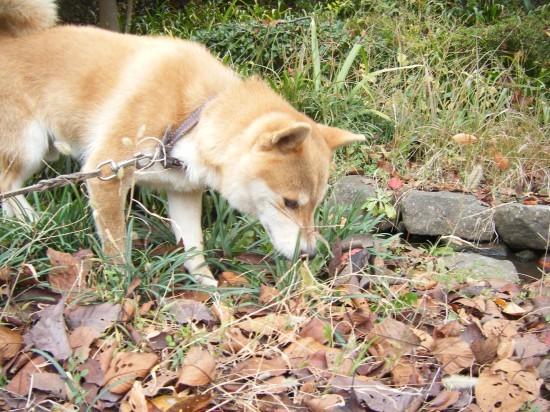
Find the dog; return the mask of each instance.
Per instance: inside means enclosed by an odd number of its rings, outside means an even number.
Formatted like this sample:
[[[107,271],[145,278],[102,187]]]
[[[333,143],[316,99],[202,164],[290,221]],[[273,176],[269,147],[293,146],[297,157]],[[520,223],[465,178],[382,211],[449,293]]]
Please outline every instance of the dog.
[[[25,181],[62,153],[80,160],[83,172],[96,171],[99,165],[125,161],[139,153],[146,156],[109,180],[88,179],[87,188],[96,226],[106,256],[123,258],[126,234],[125,207],[127,194],[134,184],[149,186],[167,192],[169,216],[176,239],[187,249],[204,250],[201,223],[202,195],[207,187],[217,191],[237,210],[257,217],[266,230],[275,249],[289,259],[297,252],[311,257],[315,256],[314,210],[327,191],[329,168],[333,151],[341,146],[366,140],[364,136],[317,123],[294,108],[264,82],[255,77],[243,79],[213,56],[201,44],[176,38],[121,34],[92,27],[57,25],[57,8],[54,0],[0,0],[0,194],[23,187]],[[23,219],[36,220],[36,215],[23,195],[3,201],[4,213]],[[200,252],[184,264],[199,283],[216,286],[216,282]],[[112,174],[108,167],[100,169],[105,175]]]

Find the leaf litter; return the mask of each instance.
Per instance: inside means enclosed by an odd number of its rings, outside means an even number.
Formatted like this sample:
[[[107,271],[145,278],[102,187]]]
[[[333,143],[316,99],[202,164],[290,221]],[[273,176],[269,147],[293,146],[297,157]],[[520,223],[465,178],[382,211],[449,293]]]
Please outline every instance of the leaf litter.
[[[5,385],[0,396],[2,410],[33,407],[37,410],[59,409],[110,411],[320,411],[408,411],[427,410],[510,411],[528,407],[532,410],[547,410],[550,381],[549,280],[545,278],[522,286],[498,280],[451,276],[443,280],[435,275],[436,258],[410,246],[401,247],[395,260],[380,252],[398,249],[367,239],[335,243],[326,281],[307,278],[291,292],[266,283],[257,287],[257,294],[244,274],[224,272],[219,283],[230,291],[221,295],[187,291],[182,294],[171,293],[160,299],[151,299],[135,280],[122,302],[103,302],[87,280],[98,270],[89,250],[71,254],[48,250],[52,270],[48,285],[37,282],[25,285],[25,292],[47,290],[51,301],[23,309],[28,314],[18,320],[16,311],[3,311],[3,324],[0,328],[0,358]],[[252,264],[264,264],[264,259],[246,256]],[[2,274],[19,273],[23,268],[7,268]]]

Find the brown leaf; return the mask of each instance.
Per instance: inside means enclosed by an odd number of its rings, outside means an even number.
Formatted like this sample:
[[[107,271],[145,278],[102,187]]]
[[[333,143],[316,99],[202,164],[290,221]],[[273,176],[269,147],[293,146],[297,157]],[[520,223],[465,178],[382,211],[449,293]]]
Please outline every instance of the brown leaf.
[[[66,383],[59,374],[46,372],[41,372],[33,374],[32,381],[33,389],[38,389],[48,393],[49,394],[61,399],[67,399]]]
[[[538,339],[536,335],[532,334],[528,334],[522,337],[515,338],[515,355],[520,359],[525,359],[530,357],[539,356],[546,356],[550,350],[550,346],[543,342]]]
[[[328,341],[326,328],[331,325],[326,322],[322,320],[317,317],[313,317],[308,323],[303,326],[299,334],[300,338],[305,338],[310,337],[322,344],[324,344]]]
[[[216,375],[216,369],[217,363],[209,351],[199,347],[192,347],[187,353],[184,360],[176,386],[181,392],[182,386],[201,386],[212,382]]]
[[[204,410],[212,401],[212,395],[195,395],[183,398],[175,403],[169,408],[164,411],[166,412],[198,412]]]
[[[168,369],[161,364],[159,367],[154,369],[151,379],[148,379],[146,383],[143,386],[145,396],[149,397],[153,397],[157,395],[160,391],[165,389],[169,390],[173,390],[174,383],[176,382],[179,376],[179,373]]]
[[[500,337],[496,352],[498,359],[505,359],[509,358],[513,355],[515,348],[515,342],[512,338]]]
[[[151,353],[125,352],[119,352],[112,361],[109,369],[105,375],[103,386],[113,393],[118,394],[126,393],[130,389],[137,378],[144,378],[158,361],[158,356]]]
[[[452,405],[458,400],[460,395],[460,391],[441,391],[429,404],[428,411],[441,411],[445,410]]]
[[[338,407],[345,407],[345,402],[342,396],[334,394],[329,394],[319,397],[311,398],[306,401],[307,406],[311,412],[322,412],[331,411]]]
[[[452,139],[456,144],[463,145],[469,144],[473,143],[477,141],[477,137],[475,135],[464,133],[458,133],[453,136]]]
[[[149,404],[143,392],[141,382],[136,381],[129,392],[127,400],[122,402],[120,406],[120,412],[149,412],[150,409]]]
[[[45,367],[48,364],[43,356],[38,356],[28,361],[25,365],[11,380],[7,385],[5,389],[10,392],[14,393],[21,396],[25,396],[30,393],[31,377],[34,374],[42,372],[41,368]]]
[[[404,354],[408,354],[412,349],[420,344],[420,339],[414,334],[409,326],[390,318],[385,318],[383,321],[375,325],[369,335],[369,340],[373,340],[373,344],[370,349],[371,353],[384,357],[393,356],[400,356]]]
[[[52,266],[52,270],[48,273],[48,279],[53,291],[60,293],[72,292],[81,293],[87,290],[86,281],[90,271],[89,266],[89,260],[93,257],[93,253],[88,250],[79,251],[74,254],[59,252],[48,247],[47,254]]]
[[[104,381],[105,374],[101,367],[100,361],[96,359],[87,359],[83,364],[79,366],[79,371],[81,372],[85,370],[88,372],[84,378],[86,382],[93,384],[97,386],[101,386]]]
[[[415,366],[411,363],[409,359],[402,357],[398,363],[391,369],[391,374],[392,382],[395,386],[400,387],[408,386],[413,385],[417,385],[421,383],[422,379],[418,371]]]
[[[249,285],[249,281],[243,276],[239,274],[233,273],[235,272],[223,271],[219,278],[219,286],[222,287]]]
[[[444,375],[447,374],[454,374],[470,367],[474,361],[474,355],[471,349],[465,341],[457,337],[450,337],[437,340],[435,342],[432,352],[435,358],[441,363]]]
[[[90,347],[94,340],[100,337],[100,332],[93,328],[86,326],[80,326],[71,333],[69,337],[69,342],[75,353],[80,359],[85,360],[89,357]]]
[[[525,314],[526,312],[527,311],[515,303],[514,302],[510,302],[503,308],[502,312],[512,316],[521,316]]]
[[[276,314],[272,313],[262,317],[244,319],[236,325],[243,330],[250,333],[254,333],[262,335],[269,335],[284,332],[289,321],[288,316],[281,314]]]
[[[542,381],[533,374],[528,372],[522,371],[519,363],[506,359],[497,362],[491,369],[484,369],[480,375],[478,384],[475,388],[475,394],[477,402],[482,411],[518,411],[527,402],[531,402],[538,398]]]
[[[234,321],[235,310],[231,307],[225,303],[220,301],[214,301],[211,308],[213,314],[216,318],[222,325],[226,325]]]
[[[499,170],[504,170],[509,167],[510,162],[508,158],[500,152],[496,151],[494,155],[494,160],[496,163]]]
[[[299,368],[304,366],[308,358],[314,354],[318,352],[325,353],[329,348],[313,339],[310,337],[304,339],[300,339],[296,341],[291,343],[288,347],[284,349],[284,353],[290,363],[291,367],[295,368],[297,367]]]
[[[266,305],[276,302],[280,295],[280,293],[276,288],[262,284],[261,283],[261,288],[260,292],[259,301],[260,302]]]
[[[19,331],[10,329],[4,326],[0,326],[0,361],[7,359],[10,359],[16,356],[23,346],[24,342],[23,338],[19,332]]]
[[[62,298],[58,304],[49,306],[42,311],[39,320],[33,328],[24,335],[25,342],[30,345],[31,344],[38,348],[52,353],[55,359],[60,360],[66,359],[72,355],[72,349],[69,342],[63,313],[65,302]]]
[[[518,328],[522,326],[519,322],[511,321],[504,319],[491,319],[483,324],[483,330],[486,335],[491,336],[511,338],[519,335]]]
[[[356,378],[350,377],[337,376],[331,382],[331,386],[347,393],[353,391],[359,402],[364,403],[371,410],[379,412],[394,411],[405,411],[414,401],[418,400],[423,396],[421,392],[410,388],[395,389],[380,383],[372,381],[362,381]]]
[[[287,366],[283,358],[279,356],[272,359],[259,357],[249,358],[237,364],[230,373],[231,379],[228,380],[235,380],[253,378],[254,381],[261,380],[265,380],[269,378],[285,374],[288,370]]]
[[[83,305],[68,309],[65,312],[66,321],[70,329],[74,330],[80,326],[86,326],[94,329],[100,333],[104,332],[107,328],[112,326],[115,322],[120,321],[122,314],[121,305],[110,302],[99,304]]]
[[[198,322],[202,322],[209,323],[214,321],[215,319],[209,308],[202,303],[193,300],[181,299],[176,300],[172,299],[166,299],[166,305],[169,311],[174,315],[177,322],[183,324]]]
[[[232,353],[237,353],[245,348],[249,348],[249,350],[254,350],[254,346],[255,342],[244,335],[240,328],[235,327],[224,329],[223,333],[223,337],[222,344],[223,350]]]

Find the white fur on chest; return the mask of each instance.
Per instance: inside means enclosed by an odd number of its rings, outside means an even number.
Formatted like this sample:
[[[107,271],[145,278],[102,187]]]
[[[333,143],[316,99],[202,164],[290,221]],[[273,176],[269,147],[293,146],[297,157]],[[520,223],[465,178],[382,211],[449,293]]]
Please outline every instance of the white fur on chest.
[[[187,192],[193,192],[199,190],[204,190],[206,187],[198,182],[194,182],[189,178],[188,174],[185,170],[173,169],[166,169],[160,164],[156,164],[148,169],[138,171],[135,173],[136,183],[156,190],[166,191]]]

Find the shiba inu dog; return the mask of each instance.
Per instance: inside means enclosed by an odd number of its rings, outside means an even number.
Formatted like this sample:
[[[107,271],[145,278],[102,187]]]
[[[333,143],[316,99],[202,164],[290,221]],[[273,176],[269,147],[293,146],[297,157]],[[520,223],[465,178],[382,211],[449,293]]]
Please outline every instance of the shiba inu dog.
[[[315,255],[314,210],[325,194],[332,152],[342,145],[364,140],[364,136],[319,124],[299,112],[258,78],[242,79],[216,59],[201,45],[180,39],[120,34],[90,27],[58,26],[54,0],[0,0],[0,192],[15,190],[60,153],[72,155],[81,161],[83,171],[95,170],[104,161],[121,162],[141,152],[151,162],[146,169],[136,164],[112,180],[89,179],[87,185],[95,221],[106,255],[120,256],[124,253],[126,232],[125,205],[128,191],[135,184],[143,184],[167,192],[169,215],[177,241],[182,240],[186,249],[202,250],[201,199],[206,186],[216,190],[236,209],[256,216],[265,228],[275,248],[287,257],[293,256],[297,243],[301,254]],[[35,219],[35,213],[23,196],[3,201],[4,212],[22,219]],[[200,253],[185,264],[199,282],[212,286],[215,282]]]

